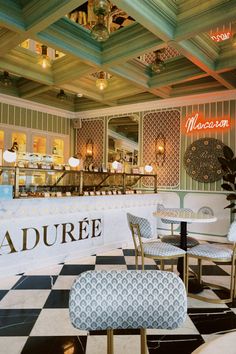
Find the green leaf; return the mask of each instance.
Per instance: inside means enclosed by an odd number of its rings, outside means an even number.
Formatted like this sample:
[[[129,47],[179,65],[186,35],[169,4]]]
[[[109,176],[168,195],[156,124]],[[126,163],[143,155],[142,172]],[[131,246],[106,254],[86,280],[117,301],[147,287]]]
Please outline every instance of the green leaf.
[[[226,145],[223,147],[223,153],[225,158],[229,160],[233,159],[234,155],[234,153],[231,148]]]
[[[231,194],[233,193],[229,194],[226,198],[228,200],[236,200],[236,194]]]
[[[233,188],[231,187],[232,186],[227,183],[223,183],[222,185],[221,183],[221,186],[224,190],[233,191]]]

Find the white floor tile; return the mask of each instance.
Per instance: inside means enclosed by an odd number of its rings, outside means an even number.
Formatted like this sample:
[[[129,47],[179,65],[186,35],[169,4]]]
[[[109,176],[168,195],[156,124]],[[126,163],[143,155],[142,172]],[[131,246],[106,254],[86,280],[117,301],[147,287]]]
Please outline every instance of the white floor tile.
[[[83,264],[95,264],[96,258],[96,256],[88,256],[90,257],[81,258],[77,258],[71,259],[65,262],[66,265],[74,264],[76,265],[81,264],[85,265]]]
[[[20,354],[28,337],[0,337],[0,353],[3,354]]]
[[[4,278],[0,278],[0,289],[2,289],[7,290],[12,288],[21,277],[22,276],[11,276]]]
[[[140,353],[140,336],[138,335],[114,335],[114,352],[116,353],[129,354],[135,354]],[[86,354],[102,354],[106,353],[107,343],[106,335],[96,336],[90,335],[92,336],[88,336]]]
[[[55,283],[54,284],[52,288],[53,289],[58,289],[63,290],[70,289],[75,280],[78,277],[74,275],[72,276],[58,276]]]
[[[10,290],[4,297],[1,301],[0,304],[0,309],[31,309],[42,308],[44,305],[49,295],[51,290]]]
[[[204,301],[203,301],[189,297],[188,298],[188,308],[227,308],[229,307],[225,304],[219,304],[211,303]],[[215,299],[219,299],[215,293],[209,289],[209,290],[207,289],[205,290],[198,295],[200,295]]]
[[[135,265],[135,257],[133,256],[125,256],[125,261],[127,265]],[[145,265],[154,265],[156,264],[154,260],[150,258],[145,258],[144,261],[145,261]],[[138,257],[138,262],[141,266],[141,257]]]
[[[123,250],[121,249],[113,249],[115,250],[106,251],[108,252],[99,253],[96,255],[101,256],[123,256],[124,254],[123,255]]]
[[[189,334],[196,335],[194,334],[199,334],[199,332],[193,323],[189,316],[188,315],[183,325],[179,328],[173,330],[163,329],[147,329],[147,334],[149,335],[153,335],[153,334],[157,335],[161,335],[165,334],[173,335],[182,334],[180,335],[186,334],[191,335]]]
[[[95,266],[95,270],[127,270],[127,266],[126,265],[116,264],[109,265],[103,264],[99,264]]]
[[[58,275],[60,272],[63,266],[64,265],[57,265],[53,266],[50,266],[45,268],[41,268],[30,271],[30,270],[24,273],[24,275]]]
[[[73,327],[70,321],[69,314],[69,309],[43,309],[40,314],[29,336],[69,336],[74,335],[78,336],[87,334],[87,332],[79,330]]]

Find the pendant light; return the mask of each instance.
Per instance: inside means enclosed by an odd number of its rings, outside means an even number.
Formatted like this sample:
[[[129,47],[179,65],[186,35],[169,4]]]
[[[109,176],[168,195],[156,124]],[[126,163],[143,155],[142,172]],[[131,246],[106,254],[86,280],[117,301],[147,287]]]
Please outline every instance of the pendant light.
[[[63,89],[60,89],[60,92],[58,93],[56,97],[61,101],[65,101],[67,99],[67,95],[65,93]]]
[[[104,71],[100,71],[102,72],[99,72],[97,77],[98,77],[96,81],[96,87],[100,90],[102,91],[107,88],[108,84],[108,81],[106,77],[106,73]]]
[[[159,73],[163,71],[165,68],[165,64],[163,60],[161,59],[160,54],[163,52],[159,50],[158,50],[154,52],[155,54],[155,60],[150,65],[151,70],[155,73]]]
[[[97,23],[93,26],[91,30],[91,34],[92,38],[99,42],[103,42],[107,40],[109,37],[109,31],[106,25],[105,24],[105,16],[108,15],[110,9],[110,5],[108,1],[106,0],[95,0],[94,3],[93,9],[94,13],[97,17]]]
[[[45,69],[49,67],[51,67],[51,60],[47,54],[47,47],[46,45],[42,45],[41,48],[41,55],[40,55],[38,63],[42,66],[43,69]]]
[[[0,78],[0,84],[3,86],[8,87],[12,85],[12,79],[10,77],[8,72],[6,71],[4,71],[2,76]]]

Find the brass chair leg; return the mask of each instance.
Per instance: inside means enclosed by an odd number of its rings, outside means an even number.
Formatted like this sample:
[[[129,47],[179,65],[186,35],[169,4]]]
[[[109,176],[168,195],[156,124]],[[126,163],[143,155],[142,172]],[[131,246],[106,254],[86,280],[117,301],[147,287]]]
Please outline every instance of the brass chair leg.
[[[107,332],[107,354],[114,354],[114,346],[113,335],[113,331],[112,329],[108,329]]]
[[[136,270],[138,270],[138,255],[136,249],[135,251],[135,262]]]
[[[198,259],[198,279],[201,284],[202,281],[202,260],[200,259]]]
[[[141,354],[147,354],[147,344],[146,333],[146,329],[142,329],[144,328],[140,329],[141,345]]]
[[[160,270],[164,270],[164,261],[162,258],[160,261]]]

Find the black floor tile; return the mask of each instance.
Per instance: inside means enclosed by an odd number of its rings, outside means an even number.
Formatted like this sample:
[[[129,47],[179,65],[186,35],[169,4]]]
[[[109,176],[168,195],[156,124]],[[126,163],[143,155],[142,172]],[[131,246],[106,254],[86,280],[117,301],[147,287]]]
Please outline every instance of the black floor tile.
[[[230,275],[221,268],[216,265],[203,265],[202,268],[202,275],[211,276],[228,276]],[[190,265],[190,268],[195,272],[199,271],[198,270],[198,266],[192,265]]]
[[[126,264],[125,261],[125,260],[124,256],[97,256],[96,259],[96,264]]]
[[[28,336],[30,333],[36,321],[41,310],[39,309],[3,309],[5,310],[0,309],[0,336]]]
[[[228,291],[225,290],[215,289],[213,290],[220,299],[224,299],[229,298],[230,295]],[[225,304],[230,308],[236,308],[236,299],[234,299],[233,302]]]
[[[57,278],[57,276],[39,276],[35,275],[37,276],[22,276],[14,286],[12,289],[16,290],[29,289],[51,289]]]
[[[157,270],[159,269],[158,266],[154,265],[145,265],[144,269],[147,270]],[[136,266],[134,265],[127,265],[127,269],[130,270],[135,270],[136,268]],[[140,270],[142,269],[141,265],[139,265],[138,268]]]
[[[7,294],[8,290],[0,290],[0,299],[1,301],[6,294]]]
[[[44,308],[68,308],[69,306],[69,294],[70,290],[52,290],[49,295],[44,306]]]
[[[225,308],[198,308],[192,309],[192,307],[189,311],[189,315],[194,324],[198,330],[202,334],[209,334],[221,331],[224,331],[236,328],[236,316],[233,311],[228,308],[224,309]]]
[[[135,250],[133,249],[123,249],[123,252],[124,256],[135,256]]]
[[[200,335],[147,335],[147,343],[149,350],[149,354],[166,354],[170,353],[179,354],[189,354],[193,352],[199,346],[205,342]]]
[[[76,276],[86,271],[93,270],[95,269],[95,265],[64,265],[61,270],[60,275],[76,275]]]
[[[68,337],[69,336],[56,336],[54,337],[29,337],[21,353],[22,354],[63,354],[67,353],[80,354],[85,354],[86,350],[87,336],[80,336],[76,337],[72,336]]]

